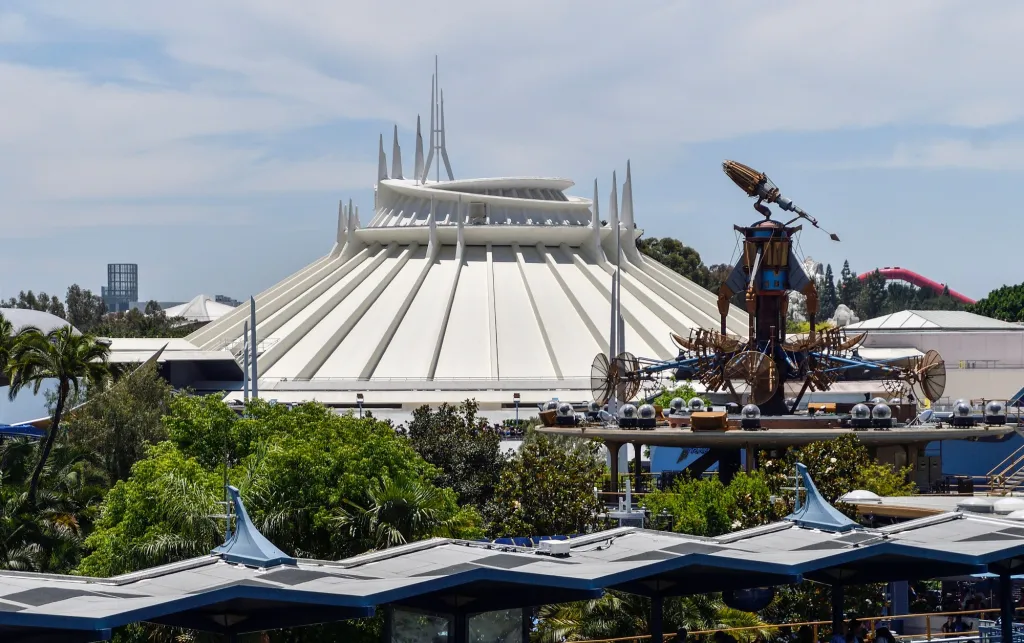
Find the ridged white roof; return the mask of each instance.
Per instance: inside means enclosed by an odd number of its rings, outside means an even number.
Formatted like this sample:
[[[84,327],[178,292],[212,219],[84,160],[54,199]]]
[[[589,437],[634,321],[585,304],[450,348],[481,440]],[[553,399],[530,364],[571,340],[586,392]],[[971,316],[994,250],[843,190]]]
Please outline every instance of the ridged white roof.
[[[1024,331],[1024,326],[964,311],[918,310],[905,310],[855,323],[847,326],[848,330],[1003,330]]]
[[[198,295],[188,302],[168,308],[164,311],[167,317],[178,317],[193,321],[214,321],[235,308],[218,302],[213,298],[206,295]]]
[[[522,392],[524,402],[557,396],[588,399],[590,362],[598,351],[607,351],[615,232],[609,226],[466,225],[465,216],[448,226],[428,225],[400,231],[393,228],[349,228],[354,216],[345,215],[339,236],[341,242],[332,252],[256,297],[260,391],[281,401],[317,399],[326,403],[353,404],[356,392],[378,389],[381,404],[457,401],[472,397],[494,401],[511,401],[511,393],[494,393],[503,390]],[[627,350],[641,356],[668,359],[677,355],[669,332],[686,335],[692,327],[718,327],[717,296],[634,250],[623,230],[622,295]],[[249,313],[243,305],[188,337],[199,349],[240,351],[242,326]],[[731,333],[746,334],[746,317],[735,309],[727,321]]]
[[[590,366],[596,353],[609,351],[610,297],[618,234],[622,249],[621,288],[626,350],[643,357],[670,359],[678,355],[669,333],[687,334],[691,328],[720,326],[716,296],[637,251],[629,166],[620,204],[613,186],[607,221],[602,221],[594,199],[565,194],[572,181],[538,176],[455,180],[446,154],[442,103],[432,106],[430,152],[425,158],[418,123],[413,177],[404,177],[396,127],[390,172],[381,137],[374,213],[364,228],[352,203],[340,208],[336,243],[330,253],[255,297],[260,395],[286,402],[314,399],[330,404],[354,405],[357,393],[364,393],[367,404],[432,404],[476,398],[483,406],[508,405],[518,391],[524,404],[557,397],[583,402],[590,399]],[[241,352],[243,325],[250,313],[243,305],[187,337],[199,349]],[[747,332],[746,314],[734,308],[728,319],[728,331],[744,336]]]

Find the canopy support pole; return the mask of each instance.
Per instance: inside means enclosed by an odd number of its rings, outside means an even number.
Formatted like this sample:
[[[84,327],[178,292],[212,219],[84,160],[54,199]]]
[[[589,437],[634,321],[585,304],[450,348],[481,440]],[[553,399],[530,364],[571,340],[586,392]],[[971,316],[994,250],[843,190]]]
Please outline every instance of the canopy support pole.
[[[634,453],[635,482],[634,489],[638,492],[642,493],[644,490],[642,487],[641,477],[642,471],[642,445],[637,442],[633,443]]]
[[[1002,643],[1012,643],[1013,639],[1013,622],[1014,616],[1013,593],[1013,580],[1009,571],[1002,571],[999,577],[999,594],[1001,637]]]
[[[833,636],[838,635],[843,635],[844,613],[844,586],[838,583],[831,586],[832,625],[833,631]]]
[[[663,622],[663,597],[659,594],[655,594],[651,599],[650,622],[650,627],[651,643],[664,643]]]
[[[616,494],[619,489],[619,454],[622,443],[614,442],[608,442],[605,443],[608,450],[610,459],[609,464],[611,491]]]

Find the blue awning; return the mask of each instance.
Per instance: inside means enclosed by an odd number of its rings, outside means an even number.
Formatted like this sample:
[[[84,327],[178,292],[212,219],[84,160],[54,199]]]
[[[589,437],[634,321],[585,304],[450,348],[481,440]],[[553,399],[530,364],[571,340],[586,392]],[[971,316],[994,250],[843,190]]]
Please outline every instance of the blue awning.
[[[41,438],[46,435],[46,431],[28,424],[10,425],[0,424],[0,437],[20,437]]]

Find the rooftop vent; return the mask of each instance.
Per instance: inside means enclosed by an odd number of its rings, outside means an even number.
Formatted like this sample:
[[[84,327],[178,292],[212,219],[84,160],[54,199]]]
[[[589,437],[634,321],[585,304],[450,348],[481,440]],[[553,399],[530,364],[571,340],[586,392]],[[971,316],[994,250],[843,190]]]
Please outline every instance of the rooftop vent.
[[[562,557],[569,557],[571,547],[570,542],[565,540],[544,540],[539,543],[538,553],[551,556]]]

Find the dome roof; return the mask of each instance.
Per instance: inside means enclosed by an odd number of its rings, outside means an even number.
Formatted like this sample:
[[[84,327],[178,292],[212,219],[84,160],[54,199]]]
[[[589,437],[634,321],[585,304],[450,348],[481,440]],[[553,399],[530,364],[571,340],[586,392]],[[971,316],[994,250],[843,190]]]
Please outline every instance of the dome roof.
[[[595,353],[608,351],[611,277],[620,263],[621,304],[627,351],[655,359],[673,359],[679,354],[669,335],[721,324],[716,295],[640,253],[635,244],[631,173],[628,163],[624,184],[614,178],[605,222],[599,210],[596,181],[592,199],[564,194],[574,183],[565,179],[534,177],[455,179],[448,157],[441,114],[426,156],[418,125],[413,172],[406,176],[396,127],[390,169],[381,136],[373,216],[364,227],[351,201],[340,209],[336,242],[330,253],[255,297],[259,391],[282,402],[316,399],[327,404],[352,405],[360,393],[375,404],[420,405],[476,399],[484,408],[510,404],[517,392],[522,404],[537,404],[553,398],[576,403],[591,400],[590,369]],[[187,339],[202,350],[228,349],[240,355],[242,323],[249,318],[248,307],[240,307],[195,332]],[[747,315],[733,306],[727,318],[728,333],[747,335]]]
[[[12,308],[0,308],[0,314],[10,322],[16,331],[26,327],[35,327],[44,333],[69,325],[67,320],[47,312],[35,310]],[[73,328],[74,334],[81,334],[78,330]]]

